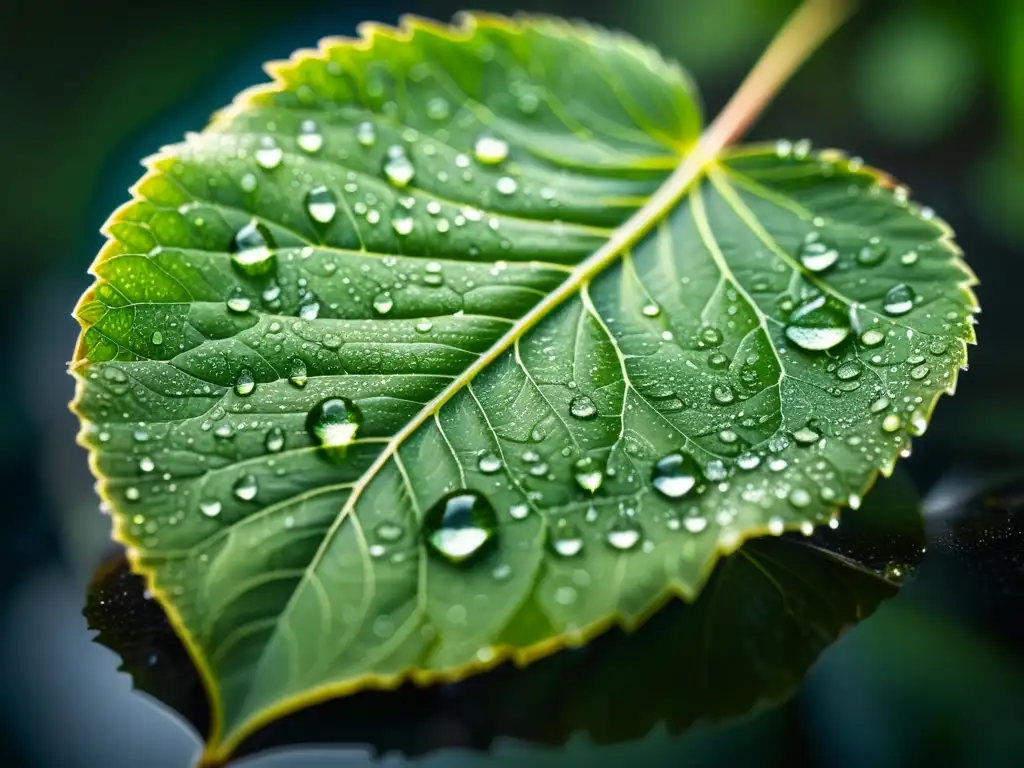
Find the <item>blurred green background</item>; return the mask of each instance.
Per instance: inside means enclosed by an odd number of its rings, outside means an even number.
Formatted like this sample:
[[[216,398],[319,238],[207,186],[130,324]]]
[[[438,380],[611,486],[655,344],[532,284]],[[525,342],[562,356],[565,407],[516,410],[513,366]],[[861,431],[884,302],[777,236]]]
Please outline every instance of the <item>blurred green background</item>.
[[[461,5],[451,0],[290,0],[180,0],[174,3],[44,1],[29,4],[6,3],[0,13],[0,139],[5,183],[0,215],[0,283],[9,297],[0,304],[9,374],[0,378],[0,455],[5,495],[0,565],[0,706],[4,765],[184,765],[196,745],[161,713],[131,695],[113,657],[90,644],[79,613],[84,582],[107,540],[108,522],[98,511],[83,452],[74,445],[75,422],[66,409],[73,385],[64,372],[78,331],[69,311],[90,280],[85,271],[102,242],[97,229],[141,173],[138,159],[204,125],[207,116],[243,87],[264,79],[259,66],[329,34],[350,34],[363,18],[393,23],[405,11],[447,20]],[[1024,7],[1022,0],[892,0],[862,3],[861,11],[802,69],[752,130],[751,139],[809,138],[817,145],[838,146],[894,174],[954,227],[968,260],[981,278],[980,341],[956,398],[943,400],[927,437],[918,441],[908,466],[933,509],[969,479],[1024,468],[1024,348],[1018,296],[1024,277]],[[927,562],[918,583],[831,650],[790,705],[725,731],[703,730],[679,740],[656,734],[641,744],[537,756],[509,746],[501,764],[619,763],[712,765],[727,760],[760,765],[811,763],[863,766],[1024,764],[1024,634],[1016,624],[1024,606],[1022,565],[985,549],[979,580],[960,572],[965,555]],[[648,39],[690,69],[699,84],[709,117],[721,107],[794,5],[790,0],[480,0],[473,7],[503,12],[530,11],[580,17]],[[450,754],[427,762],[455,765]]]

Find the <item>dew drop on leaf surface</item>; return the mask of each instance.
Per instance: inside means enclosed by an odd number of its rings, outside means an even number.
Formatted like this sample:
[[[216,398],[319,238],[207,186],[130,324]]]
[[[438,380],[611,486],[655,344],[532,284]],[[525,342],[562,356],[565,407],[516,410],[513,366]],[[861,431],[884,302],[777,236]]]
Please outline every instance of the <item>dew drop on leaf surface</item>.
[[[432,553],[452,563],[464,563],[482,551],[485,545],[496,536],[498,521],[492,505],[482,494],[469,490],[460,490],[446,496],[429,508],[423,519],[424,536]]]
[[[785,328],[785,335],[799,347],[811,351],[823,351],[833,348],[847,338],[851,331],[850,323],[846,313],[835,306],[824,296],[818,296],[796,308],[790,316]]]
[[[700,469],[694,459],[687,454],[677,452],[666,455],[656,462],[652,471],[652,485],[659,494],[668,499],[675,500],[682,498],[690,493],[697,485],[701,476]]]
[[[311,410],[306,421],[307,430],[317,443],[329,454],[337,451],[341,451],[352,443],[362,422],[361,411],[352,401],[344,397],[335,397],[324,400]]]

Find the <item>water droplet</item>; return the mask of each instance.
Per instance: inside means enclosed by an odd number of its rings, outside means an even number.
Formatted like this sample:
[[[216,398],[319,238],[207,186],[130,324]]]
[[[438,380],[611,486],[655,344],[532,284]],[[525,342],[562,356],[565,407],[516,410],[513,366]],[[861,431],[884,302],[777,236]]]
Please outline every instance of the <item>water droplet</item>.
[[[795,309],[791,315],[785,329],[786,336],[801,348],[812,351],[821,351],[833,348],[844,340],[851,331],[849,320],[846,314],[828,302],[824,296],[819,296]]]
[[[524,519],[528,516],[530,509],[528,505],[524,503],[517,503],[510,506],[508,511],[510,516],[511,517],[516,520],[520,520]]]
[[[747,470],[747,471],[755,469],[759,465],[761,460],[760,457],[752,453],[745,453],[737,457],[736,462],[740,469]]]
[[[883,309],[889,316],[900,316],[906,314],[913,308],[916,298],[916,294],[910,286],[901,283],[894,286],[887,292],[883,300]]]
[[[875,266],[881,263],[887,255],[889,250],[887,245],[882,242],[880,238],[876,236],[869,239],[867,243],[858,251],[857,258],[858,263],[864,266]]]
[[[918,262],[919,256],[918,252],[914,250],[910,250],[900,256],[900,263],[906,266],[911,266]]]
[[[793,439],[799,444],[804,445],[811,445],[818,441],[820,437],[819,433],[807,427],[794,431],[792,434]]]
[[[723,370],[729,367],[731,361],[728,356],[719,352],[714,352],[708,358],[708,363],[709,367],[715,370]]]
[[[393,216],[391,223],[394,230],[399,236],[407,236],[412,233],[415,225],[415,221],[411,216],[405,215],[399,215],[394,217]]]
[[[226,304],[229,311],[241,314],[246,313],[250,310],[252,302],[249,298],[242,296],[233,296],[227,300]]]
[[[886,397],[883,396],[874,401],[870,406],[871,412],[876,413],[880,412],[888,407],[891,401]]]
[[[493,474],[499,472],[503,466],[500,458],[495,453],[487,452],[479,457],[477,466],[480,472],[484,474]]]
[[[928,424],[925,414],[922,411],[916,410],[910,414],[907,428],[910,435],[916,437],[922,436],[926,432]]]
[[[717,328],[706,326],[701,329],[698,334],[698,339],[702,346],[709,346],[713,347],[718,346],[722,343],[723,337],[721,332]]]
[[[495,165],[504,161],[507,157],[509,153],[509,145],[505,140],[486,134],[481,134],[474,144],[473,152],[477,161],[485,165]]]
[[[439,96],[435,96],[429,100],[426,106],[426,112],[428,117],[433,120],[445,120],[450,114],[450,106],[447,100]]]
[[[768,530],[770,534],[778,536],[784,532],[784,522],[781,517],[773,516],[768,521]]]
[[[811,503],[812,499],[810,494],[806,489],[800,488],[793,488],[788,495],[788,500],[791,505],[797,508],[805,508]]]
[[[642,314],[647,317],[656,317],[660,314],[661,310],[659,306],[655,303],[649,303],[644,305],[642,309]]]
[[[209,518],[213,518],[219,515],[222,510],[222,506],[221,502],[214,500],[204,501],[200,502],[200,510],[202,514]]]
[[[356,139],[359,144],[365,147],[370,147],[374,145],[376,141],[376,132],[373,123],[365,121],[359,124],[356,129]]]
[[[273,239],[268,229],[256,219],[252,219],[249,223],[241,228],[236,234],[232,245],[233,249],[232,260],[235,266],[247,275],[252,276],[261,276],[267,274],[274,268],[275,256],[272,250],[274,246]]]
[[[508,196],[514,194],[518,188],[518,182],[513,178],[509,176],[503,176],[498,179],[495,184],[495,188],[500,194]]]
[[[289,382],[294,386],[300,389],[304,388],[308,382],[308,375],[306,366],[304,362],[300,360],[296,360],[293,364],[289,376]]]
[[[374,531],[376,536],[381,540],[385,542],[392,543],[401,539],[404,534],[404,528],[399,524],[388,522],[382,522],[375,527]]]
[[[596,417],[598,413],[596,406],[592,399],[585,395],[578,395],[571,400],[569,407],[570,414],[577,419],[586,420],[590,420]]]
[[[285,445],[285,435],[283,431],[280,427],[273,427],[267,434],[265,440],[265,447],[268,452],[273,453],[281,452]]]
[[[148,457],[145,457],[140,460],[139,465],[140,470],[145,473],[149,473],[154,471],[156,467],[155,463],[153,459]]]
[[[164,340],[162,332],[156,331],[151,335],[151,340],[154,345],[158,346],[162,345]]]
[[[699,515],[685,517],[683,521],[683,526],[689,533],[699,533],[703,531],[707,528],[708,522],[707,518]]]
[[[235,393],[240,396],[248,396],[254,392],[256,385],[252,372],[247,369],[243,369],[240,373],[236,381],[234,388]]]
[[[251,501],[256,498],[258,491],[258,484],[254,475],[250,474],[246,474],[237,480],[233,487],[233,492],[236,497],[243,501]]]
[[[276,143],[273,137],[265,136],[260,139],[259,144],[254,152],[254,156],[257,163],[260,167],[266,170],[272,170],[276,168],[281,164],[283,157],[283,150]]]
[[[372,306],[377,313],[383,315],[391,311],[394,305],[392,297],[386,293],[379,293],[373,300]]]
[[[465,562],[481,551],[496,534],[498,522],[493,508],[486,498],[474,491],[460,490],[446,496],[431,507],[424,516],[423,525],[427,542],[434,553],[453,563]]]
[[[798,254],[799,259],[804,267],[814,272],[821,272],[829,268],[837,261],[839,254],[833,244],[824,238],[820,232],[813,231],[808,233],[800,247]]]
[[[492,572],[492,577],[497,581],[504,581],[511,577],[512,571],[511,566],[506,563],[496,565]]]
[[[603,472],[597,462],[591,457],[584,457],[575,462],[573,469],[574,478],[581,489],[594,493],[601,487],[603,480]]]
[[[383,169],[384,174],[391,184],[400,188],[408,186],[415,174],[415,169],[402,146],[393,144],[388,150]]]
[[[310,153],[316,153],[321,149],[324,140],[322,135],[316,122],[310,119],[306,119],[300,125],[299,134],[297,138],[297,145],[304,151]]]
[[[889,414],[882,420],[882,427],[883,431],[890,433],[897,431],[901,425],[901,420],[899,416],[895,414]]]
[[[572,522],[564,518],[556,521],[550,532],[549,541],[550,548],[557,554],[563,557],[572,557],[578,555],[584,549],[584,542],[579,528]]]
[[[928,366],[924,365],[919,365],[910,370],[910,377],[915,380],[920,380],[925,378],[929,374],[930,370]]]
[[[415,330],[420,333],[427,333],[431,331],[433,327],[432,321],[428,320],[422,320],[417,322],[415,326]]]
[[[361,411],[349,398],[337,397],[325,400],[312,409],[307,417],[306,426],[312,437],[332,456],[336,451],[340,457],[343,453],[345,448],[352,443],[362,422]]]
[[[606,533],[606,540],[610,546],[619,551],[627,551],[635,548],[642,538],[643,532],[639,522],[631,516],[620,513],[611,524]]]
[[[664,497],[674,500],[684,497],[692,491],[701,479],[701,472],[699,467],[692,457],[686,454],[676,452],[668,454],[657,461],[653,468],[651,478],[654,489]]]
[[[728,404],[733,402],[735,398],[735,394],[731,386],[727,384],[718,384],[713,389],[713,397],[716,402],[720,404]]]
[[[860,338],[861,342],[866,346],[871,347],[878,345],[885,341],[885,336],[882,332],[875,329],[870,329],[863,333]]]
[[[884,567],[882,575],[885,579],[895,583],[902,583],[907,577],[910,570],[907,566],[895,562],[891,562]]]
[[[321,185],[311,188],[306,196],[306,204],[309,215],[315,221],[321,224],[328,224],[333,220],[337,212],[337,205],[334,193],[325,186]]]
[[[840,365],[836,371],[836,376],[841,380],[850,380],[858,377],[861,372],[861,368],[860,364],[854,361],[847,361]]]

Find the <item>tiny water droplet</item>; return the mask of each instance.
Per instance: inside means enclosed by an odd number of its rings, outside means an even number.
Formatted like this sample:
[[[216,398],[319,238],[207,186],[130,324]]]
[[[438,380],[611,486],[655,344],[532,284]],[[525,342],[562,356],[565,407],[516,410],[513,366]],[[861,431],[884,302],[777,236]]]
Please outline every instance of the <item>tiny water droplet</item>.
[[[411,216],[405,215],[399,215],[394,217],[393,216],[391,223],[394,230],[399,236],[407,236],[412,233],[415,225],[415,221]]]
[[[362,417],[359,409],[349,398],[335,397],[323,401],[311,410],[306,421],[307,430],[320,446],[332,456],[336,453],[339,457],[343,455],[344,449],[352,443],[362,422]]]
[[[509,153],[509,145],[505,140],[486,134],[481,134],[475,141],[473,150],[476,160],[485,165],[495,165],[501,163],[506,159]]]
[[[657,461],[653,468],[651,478],[654,489],[665,498],[674,500],[682,498],[691,492],[701,479],[701,471],[695,460],[687,454],[677,452],[668,454]]]
[[[806,427],[795,431],[792,434],[793,439],[800,445],[812,445],[820,439],[820,434],[812,429]]]
[[[910,286],[901,283],[896,285],[889,289],[883,300],[883,309],[885,313],[891,316],[900,316],[906,314],[913,308],[916,298],[916,294]]]
[[[399,524],[388,522],[384,522],[377,525],[374,530],[376,537],[385,542],[392,543],[401,539],[404,534],[404,528]]]
[[[528,505],[524,503],[517,503],[510,506],[508,511],[510,516],[515,520],[520,520],[524,519],[528,516],[530,509]]]
[[[833,348],[844,340],[851,331],[849,319],[846,314],[827,301],[825,296],[819,296],[794,309],[785,327],[785,335],[801,348],[811,351],[822,351]]]
[[[149,473],[154,471],[156,467],[155,463],[153,459],[149,457],[145,457],[140,460],[139,465],[140,470],[145,473]]]
[[[570,401],[569,410],[571,415],[575,418],[583,420],[590,420],[594,418],[598,415],[597,407],[591,398],[585,395],[578,395]]]
[[[699,533],[703,531],[707,528],[708,522],[707,518],[699,515],[694,516],[689,516],[683,519],[683,526],[689,533]]]
[[[450,113],[450,106],[447,100],[439,96],[435,96],[429,100],[426,106],[426,111],[427,115],[430,119],[439,121],[447,118]]]
[[[236,497],[243,501],[251,501],[256,498],[258,491],[258,484],[254,475],[250,474],[246,474],[237,480],[233,487],[233,492]]]
[[[426,540],[432,552],[451,563],[463,563],[481,551],[488,542],[496,535],[498,523],[493,507],[480,493],[468,490],[459,490],[441,499],[428,510],[423,521]]]
[[[588,456],[580,459],[574,464],[573,470],[575,480],[581,489],[594,493],[601,487],[603,480],[603,473],[600,466],[593,458]]]
[[[812,501],[811,495],[806,489],[800,488],[793,488],[788,495],[788,500],[791,505],[797,508],[806,508]]]
[[[768,519],[768,530],[770,534],[778,536],[784,532],[784,521],[779,517],[774,516]]]

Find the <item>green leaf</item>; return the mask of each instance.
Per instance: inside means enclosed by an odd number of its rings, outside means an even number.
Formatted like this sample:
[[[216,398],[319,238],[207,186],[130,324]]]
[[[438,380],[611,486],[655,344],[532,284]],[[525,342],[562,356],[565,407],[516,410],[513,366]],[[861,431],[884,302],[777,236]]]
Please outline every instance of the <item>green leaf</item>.
[[[556,654],[522,670],[508,665],[458,685],[423,689],[407,685],[391,692],[365,691],[304,711],[275,724],[240,745],[235,757],[295,743],[370,744],[379,755],[400,750],[409,756],[444,747],[485,746],[506,737],[544,745],[561,745],[581,730],[601,744],[640,739],[661,723],[675,734],[699,721],[720,720],[748,712],[756,703],[779,701],[794,690],[818,655],[847,628],[872,614],[880,602],[896,593],[898,580],[917,564],[924,549],[924,528],[916,493],[906,474],[898,473],[872,493],[859,513],[837,529],[824,527],[809,538],[797,533],[748,541],[740,551],[724,558],[695,602],[673,601],[631,635],[612,630],[574,653]],[[204,735],[209,729],[209,711],[198,676],[157,601],[146,598],[144,581],[130,571],[123,557],[97,570],[85,612],[98,641],[118,654],[136,686],[173,708]],[[439,721],[459,726],[438,729]]]
[[[751,537],[812,528],[858,502],[880,470],[887,474],[965,362],[976,303],[948,228],[882,174],[831,151],[813,152],[802,143],[743,148],[706,161],[693,152],[700,123],[692,89],[679,69],[629,38],[563,22],[471,16],[452,29],[413,19],[399,30],[368,26],[361,41],[331,41],[270,68],[276,83],[245,92],[204,131],[148,160],[148,171],[105,228],[111,239],[92,267],[97,279],[76,310],[84,328],[73,366],[83,438],[134,569],[145,575],[197,665],[212,700],[208,759],[222,759],[249,733],[289,711],[361,688],[455,680],[513,658],[520,666],[617,624],[633,629],[673,595],[695,599],[717,560]]]

